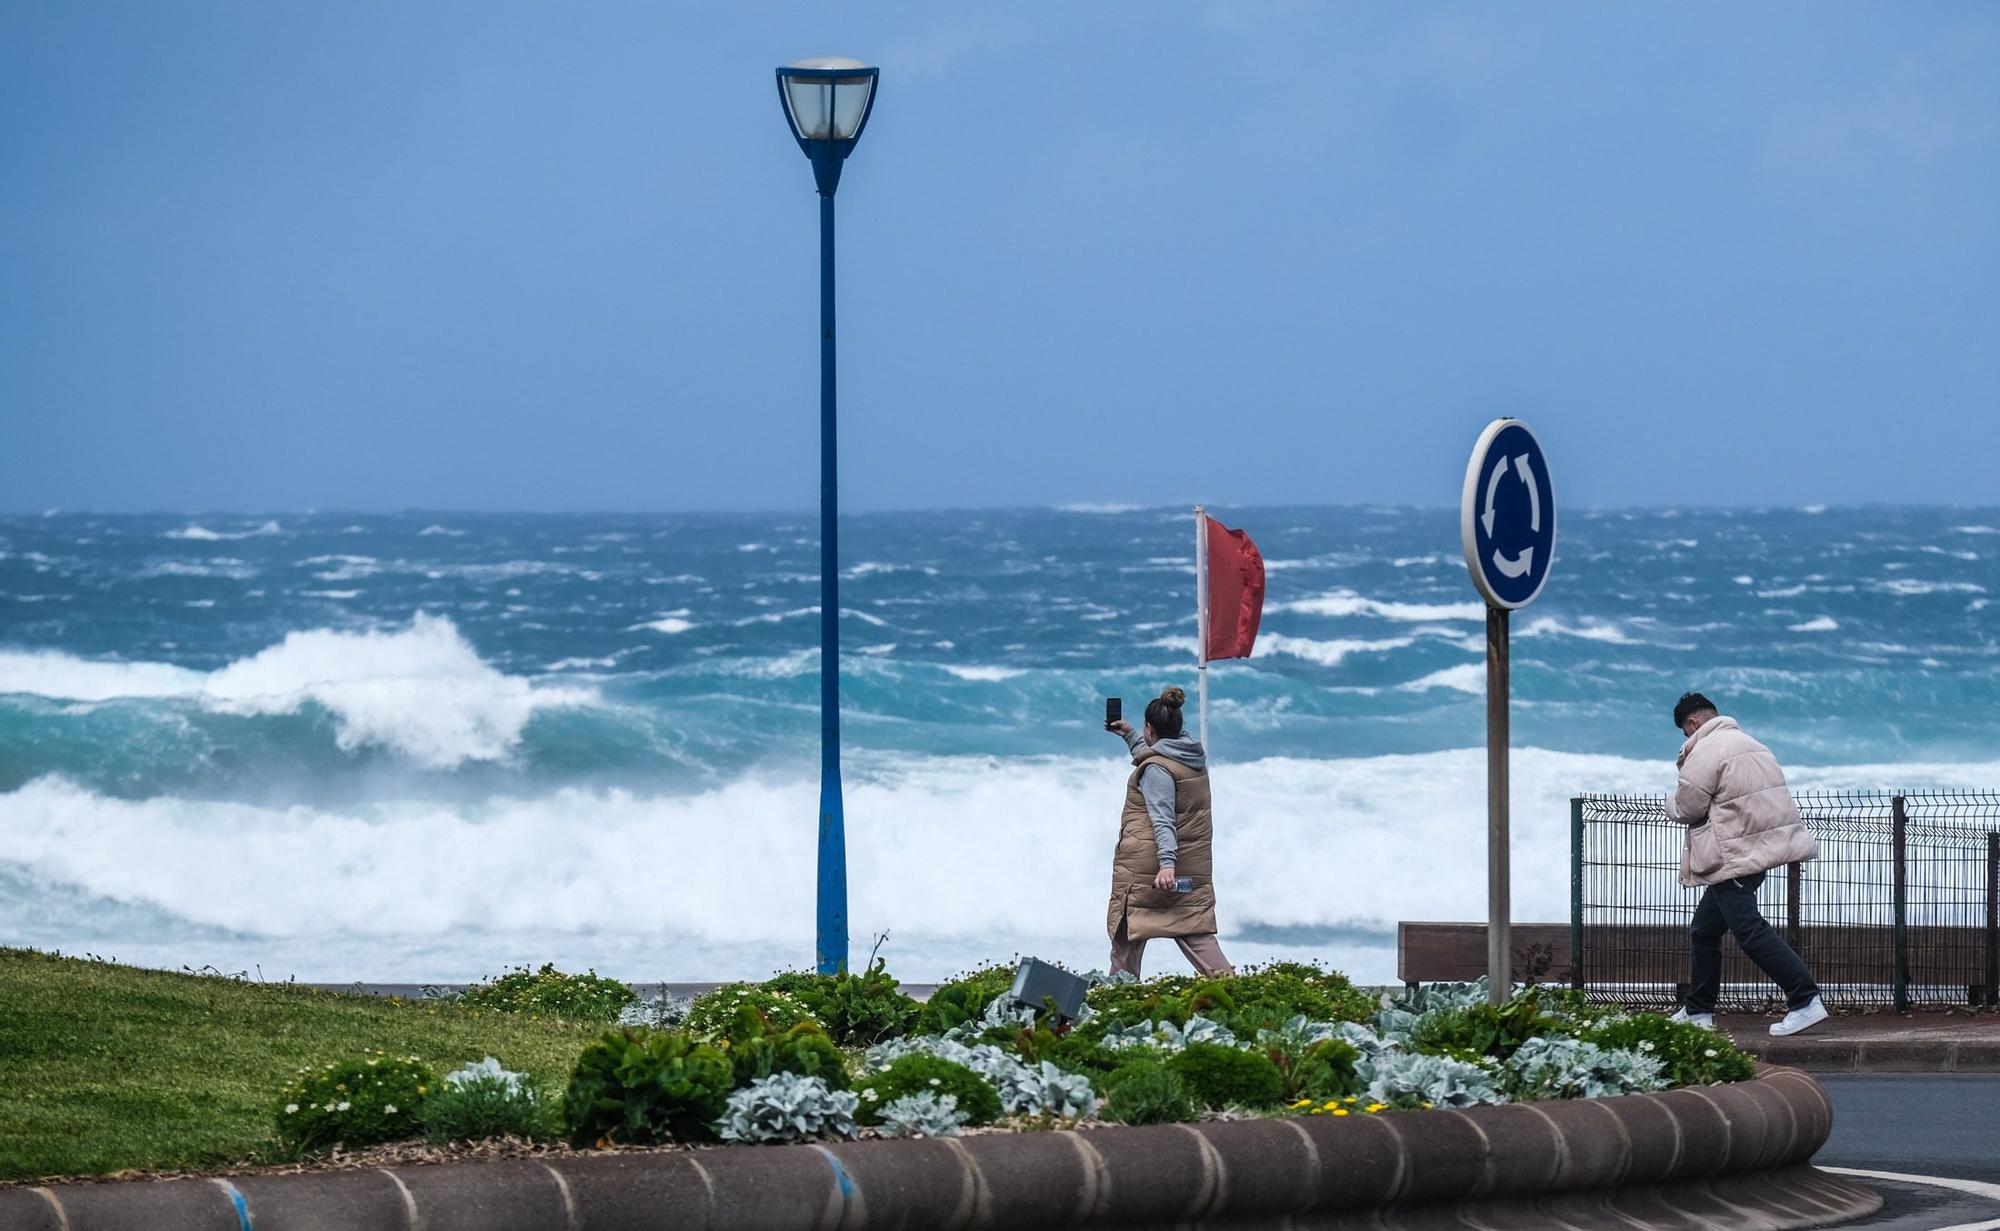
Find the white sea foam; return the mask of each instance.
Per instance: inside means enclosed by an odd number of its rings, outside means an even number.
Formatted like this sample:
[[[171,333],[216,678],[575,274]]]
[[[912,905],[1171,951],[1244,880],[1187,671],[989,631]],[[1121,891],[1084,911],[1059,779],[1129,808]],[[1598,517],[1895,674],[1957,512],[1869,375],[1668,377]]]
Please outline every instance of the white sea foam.
[[[1350,590],[1342,589],[1314,597],[1272,604],[1269,610],[1332,617],[1364,615],[1396,621],[1415,622],[1446,620],[1485,620],[1485,608],[1476,602],[1440,603],[1435,604],[1385,601],[1365,597]]]
[[[247,580],[258,575],[258,569],[241,560],[230,558],[215,558],[205,562],[174,560],[158,561],[146,567],[139,575],[146,578],[170,577],[223,578],[233,580]]]
[[[194,523],[180,529],[166,531],[164,537],[172,539],[191,541],[217,541],[238,540],[282,534],[284,528],[275,520],[266,520],[256,527],[238,531],[215,531]]]
[[[1452,689],[1473,694],[1483,694],[1485,689],[1485,668],[1483,664],[1463,664],[1435,672],[1398,686],[1404,691],[1425,691],[1438,688]]]
[[[275,807],[163,797],[137,801],[105,797],[52,777],[0,796],[0,849],[37,884],[157,911],[182,925],[294,940],[287,952],[317,952],[320,977],[352,977],[356,950],[389,956],[461,935],[488,967],[504,957],[492,938],[598,937],[582,954],[662,954],[659,936],[690,938],[698,962],[710,948],[751,942],[811,952],[813,844],[797,840],[799,821],[815,814],[819,782],[803,770],[794,777],[749,777],[700,794],[674,796],[577,789],[464,803],[405,801],[348,807]],[[933,966],[896,961],[905,978],[935,978],[1018,945],[1087,965],[1102,964],[1105,863],[1128,766],[1111,758],[852,760],[845,790],[852,927],[856,936],[889,929],[892,953],[925,952]],[[1481,748],[1415,755],[1320,761],[1273,758],[1217,768],[1216,874],[1225,942],[1243,926],[1350,927],[1385,935],[1399,919],[1476,919],[1484,907],[1485,754]],[[1551,921],[1568,917],[1568,797],[1579,791],[1659,791],[1671,782],[1671,763],[1526,750],[1513,755],[1515,917]],[[2000,780],[2000,764],[1793,769],[1799,787],[1972,786]],[[1392,954],[1381,953],[1382,969],[1352,970],[1368,981],[1393,980]],[[967,893],[967,867],[1007,892]],[[1178,964],[1156,946],[1155,965]]]
[[[217,712],[254,715],[293,713],[311,702],[328,710],[336,720],[336,741],[343,750],[380,746],[426,768],[448,768],[466,762],[505,758],[537,709],[595,703],[596,693],[575,688],[541,687],[501,672],[482,660],[449,619],[419,612],[405,628],[357,632],[322,629],[289,633],[281,643],[208,673],[162,663],[95,661],[54,651],[0,652],[0,693],[27,693],[55,699],[94,703],[126,698],[185,698]]]
[[[1130,513],[1142,510],[1142,505],[1110,502],[1074,502],[1055,506],[1055,511],[1076,514],[1113,515]]]
[[[1952,526],[1953,532],[1968,535],[1989,535],[2000,534],[2000,527],[1980,524]]]
[[[627,631],[649,630],[670,635],[684,633],[697,626],[682,615],[669,614],[651,621],[631,626]]]
[[[1837,631],[1839,627],[1838,622],[1830,616],[1820,615],[1810,620],[1788,626],[1789,631],[1796,632],[1824,632]]]
[[[1405,648],[1414,643],[1414,638],[1404,637],[1375,640],[1355,639],[1318,640],[1263,632],[1256,641],[1251,657],[1258,658],[1280,655],[1295,657],[1330,667],[1337,666],[1348,657],[1357,653],[1379,653]],[[1186,645],[1191,653],[1194,647],[1193,639],[1188,639]]]
[[[732,621],[734,627],[744,627],[760,624],[770,624],[807,616],[818,616],[822,610],[819,604],[791,609],[778,613],[764,613]],[[841,608],[842,617],[854,618],[878,627],[887,627],[888,621],[871,613],[849,608]]]
[[[1780,598],[1795,597],[1806,592],[1807,587],[1802,584],[1788,587],[1756,591],[1756,596],[1760,598]]]
[[[419,536],[440,536],[459,537],[464,536],[467,532],[463,530],[449,528],[439,524],[432,524],[419,531]]]

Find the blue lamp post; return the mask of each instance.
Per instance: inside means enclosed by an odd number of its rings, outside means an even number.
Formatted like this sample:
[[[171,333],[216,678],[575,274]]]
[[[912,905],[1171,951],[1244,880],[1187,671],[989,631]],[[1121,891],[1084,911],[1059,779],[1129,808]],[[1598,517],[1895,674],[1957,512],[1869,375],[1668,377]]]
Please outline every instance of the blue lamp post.
[[[794,136],[811,162],[820,201],[821,257],[821,714],[822,775],[818,833],[816,968],[821,973],[836,973],[847,965],[848,931],[843,808],[839,756],[839,640],[835,319],[834,197],[843,163],[856,144],[872,109],[878,70],[846,58],[813,58],[776,69],[779,96]]]

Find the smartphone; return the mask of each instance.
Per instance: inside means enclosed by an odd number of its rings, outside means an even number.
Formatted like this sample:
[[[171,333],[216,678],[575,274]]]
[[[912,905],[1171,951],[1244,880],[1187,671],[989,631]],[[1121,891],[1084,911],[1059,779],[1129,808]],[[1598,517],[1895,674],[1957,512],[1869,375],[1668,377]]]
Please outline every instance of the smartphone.
[[[1111,697],[1106,700],[1105,715],[1105,723],[1107,730],[1114,724],[1122,720],[1122,699],[1118,697]]]

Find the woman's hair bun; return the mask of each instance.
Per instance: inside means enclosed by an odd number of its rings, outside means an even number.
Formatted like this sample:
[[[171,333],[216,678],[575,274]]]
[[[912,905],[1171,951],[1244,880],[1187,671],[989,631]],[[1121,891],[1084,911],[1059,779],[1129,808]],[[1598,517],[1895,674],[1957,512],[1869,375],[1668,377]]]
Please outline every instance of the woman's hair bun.
[[[1184,690],[1176,686],[1168,686],[1161,694],[1159,699],[1167,705],[1176,708],[1182,707],[1186,698]]]

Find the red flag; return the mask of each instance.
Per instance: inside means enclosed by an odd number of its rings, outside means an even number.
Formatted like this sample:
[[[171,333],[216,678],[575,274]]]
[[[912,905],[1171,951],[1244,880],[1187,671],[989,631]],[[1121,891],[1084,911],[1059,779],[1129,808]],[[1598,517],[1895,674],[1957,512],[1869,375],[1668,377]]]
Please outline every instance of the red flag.
[[[1209,614],[1206,660],[1249,657],[1259,628],[1265,592],[1265,568],[1259,550],[1244,530],[1231,530],[1212,518],[1206,519],[1207,537]]]

